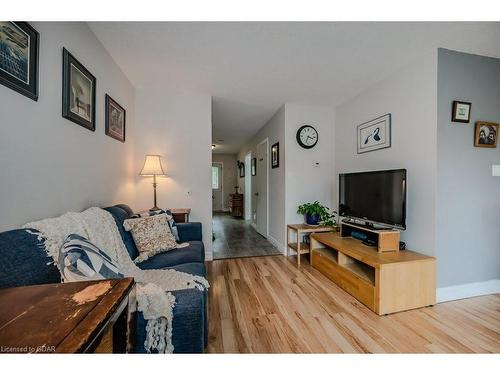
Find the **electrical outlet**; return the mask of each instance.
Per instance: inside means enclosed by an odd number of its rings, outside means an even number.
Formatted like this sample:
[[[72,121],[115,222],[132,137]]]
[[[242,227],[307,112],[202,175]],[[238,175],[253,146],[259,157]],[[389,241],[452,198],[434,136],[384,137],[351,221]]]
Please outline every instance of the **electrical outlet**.
[[[492,165],[492,176],[495,176],[500,177],[500,165]]]

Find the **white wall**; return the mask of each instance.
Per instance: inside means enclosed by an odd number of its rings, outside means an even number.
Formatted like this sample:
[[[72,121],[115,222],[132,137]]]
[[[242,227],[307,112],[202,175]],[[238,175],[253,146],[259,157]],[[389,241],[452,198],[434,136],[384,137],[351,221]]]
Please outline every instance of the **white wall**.
[[[335,112],[333,108],[328,107],[291,104],[285,104],[286,140],[286,223],[300,223],[304,221],[303,215],[296,214],[298,206],[306,202],[313,202],[317,200],[333,210],[333,195],[335,191],[334,182],[334,128]],[[296,142],[296,132],[303,125],[312,125],[318,132],[318,142],[313,149],[304,149]],[[315,166],[315,162],[319,162],[319,167]]]
[[[422,58],[406,69],[399,71],[340,106],[336,110],[335,148],[336,180],[339,173],[374,170],[404,168],[408,169],[407,229],[402,235],[402,240],[406,242],[409,249],[431,255],[435,255],[437,148],[437,51]],[[392,113],[392,148],[357,155],[356,126],[387,113]]]
[[[229,211],[229,206],[230,194],[235,194],[235,187],[238,183],[238,178],[239,178],[237,166],[237,155],[233,154],[220,154],[212,153],[212,162],[221,162],[223,165],[223,176],[222,180],[223,198],[222,206],[224,211]]]
[[[136,91],[136,109],[139,133],[137,137],[135,153],[137,193],[135,209],[147,209],[153,206],[153,191],[151,178],[138,176],[146,154],[158,154],[163,156],[163,165],[169,177],[158,179],[158,206],[172,208],[192,208],[190,220],[201,222],[203,226],[203,237],[207,259],[212,259],[212,219],[211,166],[212,155],[211,150],[211,97],[207,95],[182,95],[170,94],[161,89],[145,89]]]
[[[243,161],[247,153],[251,151],[253,157],[255,157],[258,144],[267,138],[269,141],[269,147],[268,152],[270,161],[270,149],[273,144],[279,141],[279,153],[280,167],[272,169],[269,162],[269,233],[270,239],[280,250],[284,251],[286,242],[285,231],[285,170],[286,166],[285,153],[285,106],[282,106],[266,124],[259,131],[254,138],[241,149],[238,155],[238,160]],[[240,191],[248,195],[244,190],[244,178],[238,178]],[[256,183],[256,177],[252,176],[252,198],[255,191]],[[252,199],[252,213],[255,211],[255,199]]]
[[[32,22],[32,26],[40,33],[39,101],[35,102],[0,84],[0,231],[15,228],[29,221],[58,215],[71,210],[79,211],[92,206],[103,206],[118,203],[131,203],[134,198],[134,177],[137,173],[133,157],[135,130],[134,91],[133,87],[85,23],[48,23]],[[62,52],[64,46],[96,77],[96,131],[92,132],[61,117]],[[104,100],[106,92],[127,110],[126,142],[122,143],[104,135]]]

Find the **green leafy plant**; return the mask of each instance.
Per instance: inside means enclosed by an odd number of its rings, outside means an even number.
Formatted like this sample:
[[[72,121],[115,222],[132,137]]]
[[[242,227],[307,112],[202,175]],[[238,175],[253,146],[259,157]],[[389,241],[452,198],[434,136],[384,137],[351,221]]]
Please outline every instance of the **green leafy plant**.
[[[332,226],[336,226],[336,216],[337,212],[335,210],[331,210],[327,207],[321,204],[317,201],[311,203],[305,203],[299,206],[297,212],[299,214],[306,215],[315,216],[319,217],[319,223],[323,225]]]

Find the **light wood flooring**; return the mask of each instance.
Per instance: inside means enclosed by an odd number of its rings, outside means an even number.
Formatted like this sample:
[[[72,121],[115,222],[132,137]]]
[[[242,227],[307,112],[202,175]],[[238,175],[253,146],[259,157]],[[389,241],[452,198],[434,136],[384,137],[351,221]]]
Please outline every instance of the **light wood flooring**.
[[[207,352],[216,353],[436,353],[500,352],[500,295],[491,295],[438,304],[434,306],[380,317],[375,314],[310,266],[305,259],[301,267],[297,269],[295,257],[268,256],[260,257],[220,260],[207,263],[209,280],[211,284],[209,291],[209,343]]]

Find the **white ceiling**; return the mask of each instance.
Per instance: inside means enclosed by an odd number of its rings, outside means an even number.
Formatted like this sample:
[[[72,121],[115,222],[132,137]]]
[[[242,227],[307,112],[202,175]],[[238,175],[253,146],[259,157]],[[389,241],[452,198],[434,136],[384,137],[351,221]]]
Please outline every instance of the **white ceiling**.
[[[427,53],[441,47],[500,58],[500,23],[388,23],[374,22],[340,23],[248,22],[244,23],[176,22],[147,23],[141,22],[90,22],[90,27],[136,88],[162,87],[172,91],[205,93],[213,96],[213,140],[224,139],[224,145],[217,148],[219,152],[235,152],[252,137],[282,104],[288,102],[336,106]]]

